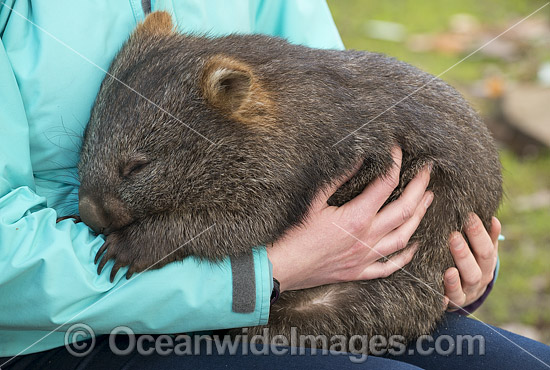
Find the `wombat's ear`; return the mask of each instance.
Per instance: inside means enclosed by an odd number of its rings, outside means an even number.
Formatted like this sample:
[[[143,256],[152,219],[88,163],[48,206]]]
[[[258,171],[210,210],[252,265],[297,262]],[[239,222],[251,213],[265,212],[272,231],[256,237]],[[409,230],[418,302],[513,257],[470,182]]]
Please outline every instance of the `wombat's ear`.
[[[241,121],[248,121],[253,120],[259,115],[265,116],[272,106],[271,101],[255,76],[251,67],[244,63],[233,58],[220,55],[211,58],[207,61],[203,70],[201,81],[201,86],[204,96],[208,102],[225,113]]]
[[[148,15],[143,22],[138,25],[135,31],[136,34],[140,34],[145,35],[145,34],[154,35],[166,35],[175,32],[174,27],[171,16],[168,12],[164,11],[157,11]]]

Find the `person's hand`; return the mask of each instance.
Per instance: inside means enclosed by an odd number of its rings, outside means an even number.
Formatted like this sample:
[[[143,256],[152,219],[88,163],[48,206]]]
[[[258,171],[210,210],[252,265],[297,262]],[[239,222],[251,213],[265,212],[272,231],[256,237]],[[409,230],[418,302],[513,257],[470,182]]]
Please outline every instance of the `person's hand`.
[[[489,283],[493,280],[498,254],[498,237],[501,231],[501,225],[496,217],[492,217],[491,233],[487,232],[478,216],[470,213],[470,219],[464,230],[470,243],[470,247],[459,232],[452,233],[450,239],[451,252],[457,267],[449,268],[445,273],[444,277],[445,293],[444,304],[450,312],[474,302],[483,295]]]
[[[395,147],[392,152],[394,165],[387,176],[376,179],[359,195],[340,207],[328,206],[327,201],[333,193],[354,174],[351,174],[334,185],[317,194],[306,220],[302,226],[293,228],[271,246],[267,248],[268,257],[273,265],[273,276],[280,281],[281,290],[294,290],[340,282],[379,278],[388,276],[408,263],[416,250],[415,245],[393,256],[383,263],[377,260],[405,248],[433,199],[433,194],[426,190],[430,176],[430,168],[425,168],[409,183],[400,197],[393,202],[380,209],[399,183],[399,178],[402,154],[399,148]]]

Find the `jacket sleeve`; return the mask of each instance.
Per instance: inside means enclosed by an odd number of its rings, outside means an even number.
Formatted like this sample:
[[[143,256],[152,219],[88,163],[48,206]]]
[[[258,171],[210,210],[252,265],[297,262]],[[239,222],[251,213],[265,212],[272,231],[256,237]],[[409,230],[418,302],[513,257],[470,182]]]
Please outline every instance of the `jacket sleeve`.
[[[159,10],[165,10],[172,13],[179,30],[184,33],[195,33],[216,36],[226,35],[232,33],[257,33],[281,37],[291,42],[316,48],[337,49],[345,49],[325,0],[253,0],[231,1],[224,0],[192,1],[155,0],[152,4],[152,11]],[[212,27],[213,23],[217,27]]]
[[[259,2],[256,14],[255,31],[261,33],[280,36],[294,43],[316,48],[335,49],[345,49],[331,14],[328,6],[325,0],[292,0],[270,1],[265,0]]]
[[[29,144],[29,127],[16,81],[11,71],[10,64],[0,39],[0,80],[2,84],[0,103],[0,347],[0,356],[14,355],[35,342],[41,340],[29,352],[35,352],[63,344],[63,332],[73,323],[87,323],[96,334],[107,333],[118,325],[127,325],[137,333],[172,333],[263,324],[268,320],[270,285],[270,271],[265,249],[259,248],[254,253],[254,264],[256,272],[256,304],[253,312],[245,314],[232,312],[232,276],[229,261],[215,265],[190,259],[168,265],[161,269],[146,272],[127,280],[119,275],[114,284],[110,283],[107,274],[98,275],[92,258],[103,242],[102,237],[93,236],[86,225],[67,220],[56,223],[57,212],[47,206],[46,198],[36,194]]]
[[[263,324],[267,321],[271,281],[268,261],[264,247],[254,251],[254,264],[256,272],[256,304],[253,312],[245,314],[232,312],[232,276],[229,261],[215,265],[190,259],[168,265],[161,269],[146,272],[127,280],[119,273],[114,284],[110,283],[107,274],[98,275],[92,258],[103,242],[102,237],[94,236],[86,225],[67,220],[56,223],[57,212],[47,206],[47,199],[36,194],[31,159],[29,136],[30,130],[19,90],[3,45],[0,39],[0,80],[2,84],[0,105],[0,356],[13,355],[40,340],[29,352],[35,352],[63,344],[63,332],[73,323],[87,323],[96,334],[108,332],[118,325],[127,325],[136,332],[171,333]]]
[[[232,274],[229,258],[220,264],[200,262],[192,258],[126,279],[119,273],[114,283],[109,283],[108,274],[97,275],[93,257],[103,243],[103,238],[92,234],[86,225],[67,220],[56,223],[58,208],[51,207],[51,199],[60,188],[56,188],[48,197],[45,185],[56,181],[45,181],[46,171],[38,173],[37,169],[51,166],[60,150],[60,132],[45,139],[51,127],[61,127],[60,123],[51,124],[40,117],[71,117],[72,113],[57,115],[56,109],[61,109],[55,102],[59,95],[69,95],[69,90],[81,91],[88,86],[75,78],[64,85],[63,77],[73,72],[65,69],[56,76],[52,66],[61,62],[62,55],[81,61],[81,79],[90,77],[94,69],[23,19],[18,14],[28,18],[35,14],[34,22],[43,21],[43,28],[56,36],[56,20],[44,25],[50,6],[20,1],[11,4],[18,13],[12,12],[3,7],[0,16],[0,109],[0,357],[43,350],[63,345],[65,333],[74,323],[86,323],[96,334],[107,333],[119,325],[126,325],[137,333],[174,333],[265,324],[268,318],[271,289],[271,274],[265,248],[257,248],[253,253],[255,305],[250,313],[238,313],[233,311]],[[63,180],[75,168],[60,169],[54,180]],[[58,79],[49,84],[55,94],[45,94],[43,88],[49,79]],[[57,48],[52,55],[45,55],[52,44]],[[66,26],[62,17],[57,22],[60,29]],[[36,54],[34,58],[27,58],[27,49]],[[31,44],[35,38],[43,38],[40,44]],[[60,40],[69,40],[72,35],[65,34]],[[114,24],[123,23],[120,14]],[[132,14],[128,23],[135,26]],[[29,68],[19,68],[27,62]],[[107,32],[114,32],[104,24]],[[72,151],[76,161],[77,151]],[[74,105],[81,103],[75,99]]]

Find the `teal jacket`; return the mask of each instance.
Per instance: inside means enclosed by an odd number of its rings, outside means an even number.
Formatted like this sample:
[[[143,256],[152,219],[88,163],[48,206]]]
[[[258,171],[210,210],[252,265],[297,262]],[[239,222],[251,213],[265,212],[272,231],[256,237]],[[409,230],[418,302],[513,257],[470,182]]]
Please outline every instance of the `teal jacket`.
[[[256,248],[254,252],[255,310],[249,313],[237,313],[232,310],[232,275],[229,259],[219,264],[200,263],[192,258],[126,280],[121,272],[111,284],[108,268],[99,276],[93,258],[104,241],[103,236],[95,236],[86,225],[67,220],[56,223],[57,217],[77,213],[78,184],[76,166],[83,131],[100,84],[111,61],[136,24],[145,18],[140,0],[55,1],[1,0],[0,9],[0,357],[40,351],[63,345],[65,332],[73,323],[87,323],[96,334],[108,333],[118,325],[127,325],[137,333],[173,333],[266,324],[269,312],[269,300],[272,288],[271,269],[264,247]],[[231,33],[262,33],[284,37],[293,42],[321,48],[344,48],[325,2],[321,0],[211,0],[153,1],[152,10],[168,10],[181,31],[221,35]]]

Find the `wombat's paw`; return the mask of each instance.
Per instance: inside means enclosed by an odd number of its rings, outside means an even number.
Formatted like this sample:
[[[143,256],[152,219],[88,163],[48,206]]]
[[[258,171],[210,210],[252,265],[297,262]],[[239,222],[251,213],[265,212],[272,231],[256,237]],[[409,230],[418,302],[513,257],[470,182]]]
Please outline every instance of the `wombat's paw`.
[[[127,266],[129,267],[125,277],[129,279],[134,273],[143,271],[154,266],[157,261],[151,260],[145,256],[139,255],[140,242],[131,237],[132,234],[123,230],[119,230],[107,235],[106,240],[95,256],[94,264],[99,262],[97,271],[99,275],[109,260],[113,259],[115,263],[112,268],[109,281],[113,282],[115,276],[120,268]]]

